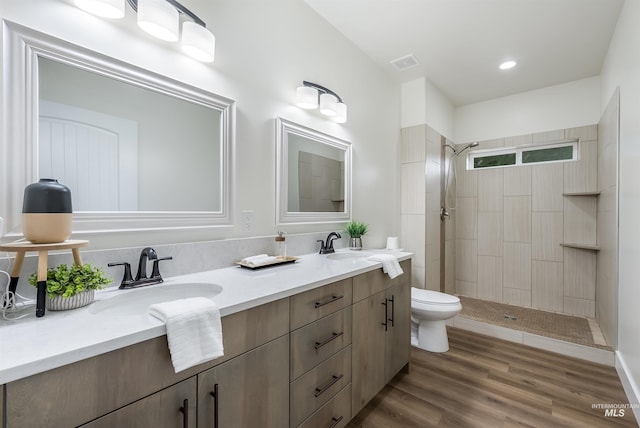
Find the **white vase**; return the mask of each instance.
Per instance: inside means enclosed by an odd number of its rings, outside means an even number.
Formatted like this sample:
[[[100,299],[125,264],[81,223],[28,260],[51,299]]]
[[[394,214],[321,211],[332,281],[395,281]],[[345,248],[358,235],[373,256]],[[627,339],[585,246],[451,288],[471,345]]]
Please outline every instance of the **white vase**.
[[[47,296],[47,309],[53,311],[69,310],[85,306],[93,302],[95,295],[95,290],[92,289],[83,291],[71,297],[56,296],[52,297]]]

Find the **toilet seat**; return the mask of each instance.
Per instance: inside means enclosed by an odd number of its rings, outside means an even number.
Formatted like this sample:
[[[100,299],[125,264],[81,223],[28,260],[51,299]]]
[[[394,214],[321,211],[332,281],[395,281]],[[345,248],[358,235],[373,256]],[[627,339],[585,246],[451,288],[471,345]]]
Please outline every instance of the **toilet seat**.
[[[453,305],[460,305],[460,299],[455,296],[440,292],[412,287],[411,292],[411,300],[419,303],[423,303],[435,305],[440,305],[444,306]]]

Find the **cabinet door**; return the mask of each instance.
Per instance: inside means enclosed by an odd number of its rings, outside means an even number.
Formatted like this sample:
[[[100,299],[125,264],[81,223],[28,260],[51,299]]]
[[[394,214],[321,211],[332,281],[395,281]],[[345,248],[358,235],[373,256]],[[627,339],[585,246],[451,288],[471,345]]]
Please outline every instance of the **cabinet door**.
[[[272,427],[279,428],[288,426],[289,420],[289,338],[287,334],[280,338],[230,360],[198,375],[198,426],[207,428]]]
[[[385,384],[385,325],[385,290],[358,302],[353,305],[352,358],[352,415],[357,414],[382,388]]]
[[[403,283],[396,283],[389,288],[386,293],[387,299],[388,329],[386,337],[386,360],[385,383],[391,380],[409,361],[411,326],[411,311],[410,286]]]
[[[82,426],[84,428],[110,428],[115,427],[124,428],[128,427],[145,428],[178,428],[196,428],[196,376],[167,388]]]

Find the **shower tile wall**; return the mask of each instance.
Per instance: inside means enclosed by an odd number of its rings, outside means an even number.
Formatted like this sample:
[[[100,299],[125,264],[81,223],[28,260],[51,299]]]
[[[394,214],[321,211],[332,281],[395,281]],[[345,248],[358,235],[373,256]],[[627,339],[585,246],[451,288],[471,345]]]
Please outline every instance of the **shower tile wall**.
[[[617,200],[618,189],[617,182],[619,126],[619,90],[616,90],[602,116],[598,126],[598,188],[601,192],[598,201],[597,226],[597,239],[600,249],[597,257],[596,306],[596,318],[608,343],[615,348],[617,341],[617,308],[616,304],[618,279],[617,274],[618,221]]]
[[[400,236],[401,246],[407,250],[415,253],[412,265],[412,272],[415,286],[435,290],[440,290],[440,223],[439,215],[440,203],[440,176],[441,136],[433,129],[425,125],[421,125],[401,129],[401,231]]]
[[[540,144],[580,137],[579,161],[571,162],[467,171],[465,155],[457,157],[457,208],[455,214],[455,291],[460,294],[477,298],[581,316],[595,317],[595,281],[596,253],[589,250],[561,247],[562,242],[596,245],[596,227],[597,199],[593,196],[564,196],[563,193],[597,191],[597,125],[484,141],[480,142],[480,149]]]

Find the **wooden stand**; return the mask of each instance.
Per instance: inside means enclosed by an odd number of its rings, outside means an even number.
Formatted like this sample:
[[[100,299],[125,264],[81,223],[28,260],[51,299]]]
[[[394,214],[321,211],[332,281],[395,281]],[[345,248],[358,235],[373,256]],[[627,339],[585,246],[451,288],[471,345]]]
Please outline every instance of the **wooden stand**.
[[[11,278],[9,286],[9,292],[15,293],[26,252],[38,252],[37,289],[36,317],[41,317],[45,315],[46,288],[46,284],[48,265],[48,251],[71,249],[75,263],[81,266],[82,264],[79,248],[87,246],[89,242],[88,240],[68,240],[60,243],[42,244],[34,244],[30,242],[19,242],[0,245],[0,251],[12,252],[16,252],[16,259],[11,274]]]

